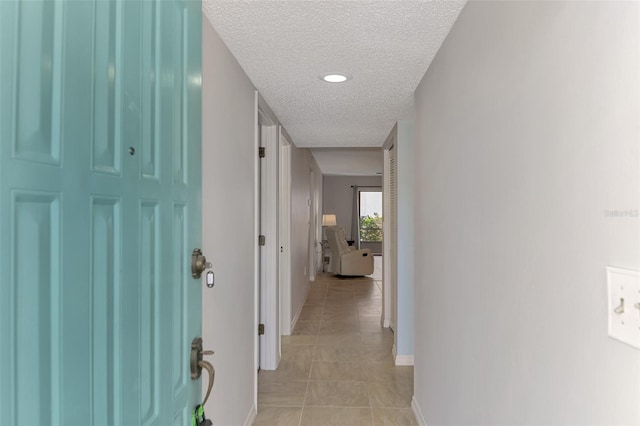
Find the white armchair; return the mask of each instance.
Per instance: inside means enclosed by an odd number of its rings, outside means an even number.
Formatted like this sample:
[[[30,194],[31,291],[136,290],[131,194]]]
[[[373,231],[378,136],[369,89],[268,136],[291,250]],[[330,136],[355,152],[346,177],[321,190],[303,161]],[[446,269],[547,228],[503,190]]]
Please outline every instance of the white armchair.
[[[354,247],[348,245],[345,236],[344,230],[336,226],[326,227],[326,234],[331,252],[331,258],[329,266],[329,271],[336,274],[346,276],[360,276],[373,274],[374,269],[374,260],[370,249],[362,249],[358,250]]]

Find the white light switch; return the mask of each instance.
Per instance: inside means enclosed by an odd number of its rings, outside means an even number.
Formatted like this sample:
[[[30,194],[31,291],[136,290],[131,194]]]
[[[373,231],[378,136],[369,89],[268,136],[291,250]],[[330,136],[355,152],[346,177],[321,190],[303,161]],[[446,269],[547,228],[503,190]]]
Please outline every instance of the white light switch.
[[[640,272],[636,271],[612,267],[607,267],[608,303],[608,330],[609,336],[640,349]]]

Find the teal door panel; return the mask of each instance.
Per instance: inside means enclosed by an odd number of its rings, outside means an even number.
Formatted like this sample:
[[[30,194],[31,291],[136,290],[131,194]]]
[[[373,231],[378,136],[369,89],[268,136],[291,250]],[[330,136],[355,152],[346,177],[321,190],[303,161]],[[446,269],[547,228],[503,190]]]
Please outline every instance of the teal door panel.
[[[199,403],[201,383],[190,379],[189,362],[190,342],[201,333],[201,282],[191,278],[190,255],[193,248],[201,246],[201,7],[198,1],[4,1],[0,2],[0,425],[135,425],[188,425],[192,408]]]

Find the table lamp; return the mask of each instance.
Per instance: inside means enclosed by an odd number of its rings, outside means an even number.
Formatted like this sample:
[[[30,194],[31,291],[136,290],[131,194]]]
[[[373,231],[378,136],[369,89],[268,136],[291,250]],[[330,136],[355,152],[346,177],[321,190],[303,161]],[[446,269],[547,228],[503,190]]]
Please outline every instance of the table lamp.
[[[322,221],[322,226],[336,226],[337,224],[336,215],[334,214],[323,214]]]

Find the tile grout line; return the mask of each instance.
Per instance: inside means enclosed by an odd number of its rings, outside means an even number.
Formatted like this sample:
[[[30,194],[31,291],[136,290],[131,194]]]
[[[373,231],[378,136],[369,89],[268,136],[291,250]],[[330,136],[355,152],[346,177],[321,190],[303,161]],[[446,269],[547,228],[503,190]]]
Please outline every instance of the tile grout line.
[[[313,363],[315,359],[317,350],[319,334],[325,307],[328,288],[328,285],[325,285],[325,293],[323,302],[321,315],[317,331],[316,336],[309,372],[307,379],[308,379],[302,406],[298,426],[301,426],[305,408],[310,386],[311,380],[311,374],[313,367]]]
[[[365,390],[367,394],[367,398],[369,403],[369,409],[371,424],[371,426],[374,426],[374,415],[372,405],[371,396],[369,388],[369,378],[366,369],[361,361],[362,368],[365,368],[364,374],[365,382]],[[360,309],[356,302],[356,312],[357,316],[356,320],[358,324],[358,328],[360,336],[360,343],[359,348],[361,351],[363,346],[364,342],[362,338],[362,330],[360,316]],[[354,289],[354,304],[355,302],[355,287]]]
[[[330,287],[330,281],[323,284],[324,298],[322,299],[320,319],[315,335],[315,340],[313,344],[313,349],[310,368],[309,369],[305,391],[298,424],[302,426],[305,409],[313,407],[308,405],[308,401],[312,376],[314,369],[314,362],[319,362],[318,357],[320,330],[325,321],[331,323],[331,320],[326,320],[325,316],[328,312],[326,308],[329,302],[328,298],[330,288],[338,288],[339,286]],[[345,300],[344,295],[351,299],[356,316],[349,321],[357,327],[360,338],[359,347],[360,349],[364,343],[362,336],[363,328],[362,330],[361,306],[355,301],[362,302],[368,298],[362,298],[363,294],[356,295],[356,284],[352,282],[348,283],[349,289],[343,293],[339,300]],[[360,382],[364,383],[367,394],[368,405],[363,406],[362,409],[368,406],[371,419],[371,425],[375,423],[371,393],[369,392],[368,385],[370,377],[365,372],[363,380],[348,380],[345,382]],[[373,285],[379,293],[380,289],[374,281]],[[349,406],[338,406],[341,408],[358,408]],[[358,361],[363,367],[366,362]],[[336,346],[344,346],[344,343],[340,343]],[[350,362],[348,361],[338,361],[341,362]],[[325,380],[328,381],[335,381],[337,380]],[[342,322],[335,319],[334,321]]]

